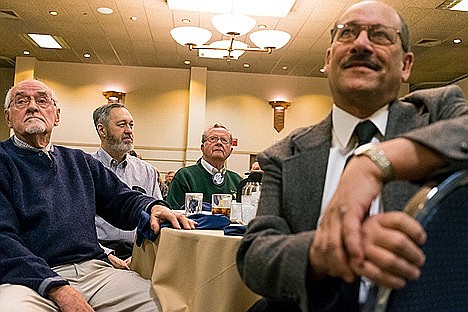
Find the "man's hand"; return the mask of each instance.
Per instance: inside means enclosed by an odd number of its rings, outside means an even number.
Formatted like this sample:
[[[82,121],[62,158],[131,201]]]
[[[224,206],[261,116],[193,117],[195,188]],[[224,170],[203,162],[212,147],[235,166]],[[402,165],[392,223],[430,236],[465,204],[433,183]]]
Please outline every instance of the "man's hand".
[[[69,285],[66,285],[53,288],[49,290],[48,295],[59,307],[60,311],[65,312],[69,311],[76,312],[90,312],[94,311],[92,307],[88,304],[85,298],[79,292]]]
[[[341,278],[348,282],[352,282],[355,278],[349,262],[352,257],[358,265],[364,261],[364,254],[361,241],[361,225],[368,214],[371,203],[377,197],[381,189],[380,170],[368,157],[359,157],[350,161],[344,172],[334,195],[325,211],[320,224],[315,234],[309,255],[309,261],[317,277],[324,274]],[[359,183],[359,187],[355,186]]]
[[[108,258],[114,268],[121,269],[130,270],[131,257],[130,257],[125,260],[123,260],[113,254],[108,254]]]
[[[178,212],[173,211],[166,207],[161,205],[154,205],[151,209],[150,221],[151,229],[156,233],[158,233],[160,229],[160,224],[166,221],[168,221],[172,224],[173,228],[178,229],[184,228],[185,229],[195,229],[196,222],[187,218],[186,216]]]
[[[421,224],[403,212],[387,212],[374,215],[367,218],[362,225],[363,248],[365,255],[365,260],[361,265],[357,263],[351,263],[353,269],[356,274],[364,276],[381,285],[392,288],[403,288],[408,280],[417,280],[420,276],[420,267],[425,263],[425,257],[422,251],[418,246],[424,243],[426,239],[426,234]]]

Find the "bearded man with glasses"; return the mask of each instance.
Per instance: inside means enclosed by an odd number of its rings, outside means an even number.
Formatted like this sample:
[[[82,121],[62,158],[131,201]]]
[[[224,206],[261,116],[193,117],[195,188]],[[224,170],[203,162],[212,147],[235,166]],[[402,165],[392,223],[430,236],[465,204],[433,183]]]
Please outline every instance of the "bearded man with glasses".
[[[332,31],[331,46],[326,50],[325,67],[334,104],[331,113],[320,123],[293,131],[289,136],[258,155],[258,160],[263,171],[262,190],[256,217],[250,222],[238,252],[237,262],[242,278],[253,291],[265,297],[252,311],[358,311],[369,295],[369,280],[393,289],[403,288],[408,282],[419,279],[426,258],[420,246],[426,241],[426,233],[419,223],[401,211],[411,196],[417,192],[421,182],[437,172],[452,172],[468,167],[468,107],[461,89],[456,85],[414,92],[401,99],[397,99],[401,83],[409,78],[413,62],[413,54],[409,50],[408,26],[393,8],[380,1],[364,1],[352,5],[338,18]],[[461,289],[450,289],[455,293]]]
[[[196,192],[203,193],[203,202],[211,203],[211,194],[232,194],[234,197],[237,191],[237,187],[241,179],[240,175],[230,170],[226,169],[225,164],[232,151],[232,133],[224,126],[219,124],[215,124],[204,132],[201,139],[201,145],[202,157],[198,160],[196,164],[179,169],[174,176],[169,188],[167,200],[173,209],[179,209],[185,204],[185,193],[189,193]]]

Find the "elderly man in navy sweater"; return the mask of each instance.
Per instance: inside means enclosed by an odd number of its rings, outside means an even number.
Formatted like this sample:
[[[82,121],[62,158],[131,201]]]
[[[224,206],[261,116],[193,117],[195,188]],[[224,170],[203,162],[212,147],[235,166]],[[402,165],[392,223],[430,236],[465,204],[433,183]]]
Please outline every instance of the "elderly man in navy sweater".
[[[52,130],[60,122],[60,110],[53,90],[43,83],[36,80],[25,80],[14,86],[8,93],[5,100],[5,115],[8,126],[13,129],[15,135],[0,144],[0,263],[0,300],[3,311],[160,311],[159,302],[151,288],[150,282],[142,278],[135,272],[115,269],[106,261],[107,257],[99,246],[93,217],[97,213],[114,226],[129,230],[136,227],[142,214],[149,213],[152,231],[157,232],[161,222],[168,221],[176,228],[194,229],[194,222],[167,208],[165,202],[129,189],[119,178],[91,156],[81,151],[52,145],[50,141]]]

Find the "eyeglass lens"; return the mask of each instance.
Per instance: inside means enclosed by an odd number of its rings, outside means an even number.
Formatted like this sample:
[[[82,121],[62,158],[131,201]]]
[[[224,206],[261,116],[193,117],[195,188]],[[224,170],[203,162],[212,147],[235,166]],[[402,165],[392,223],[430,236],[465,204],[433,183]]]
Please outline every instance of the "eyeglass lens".
[[[381,25],[370,25],[348,24],[342,25],[337,25],[336,30],[336,37],[338,41],[343,42],[351,42],[355,40],[360,34],[362,30],[366,30],[368,39],[372,42],[379,45],[390,45],[395,43],[399,35],[399,30],[395,28]]]
[[[45,94],[36,94],[38,95],[30,96],[20,95],[16,96],[13,103],[15,107],[19,108],[23,108],[28,106],[32,99],[39,107],[43,108],[47,108],[50,105],[52,100]]]
[[[222,142],[223,144],[227,144],[229,143],[229,139],[228,139],[224,137],[211,136],[207,138],[207,142],[208,140],[210,143],[214,143],[218,142],[218,140]]]

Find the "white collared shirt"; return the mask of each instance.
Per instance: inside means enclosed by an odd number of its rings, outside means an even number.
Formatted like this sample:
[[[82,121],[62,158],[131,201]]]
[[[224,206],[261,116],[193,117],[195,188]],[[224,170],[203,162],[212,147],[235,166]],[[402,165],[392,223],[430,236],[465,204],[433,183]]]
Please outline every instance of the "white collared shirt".
[[[38,148],[31,145],[25,142],[20,139],[15,135],[13,137],[13,142],[16,146],[21,148],[38,152],[42,152],[41,151],[45,154],[51,159],[49,152],[53,152],[54,148],[50,141],[44,148]]]
[[[354,129],[358,123],[364,121],[346,112],[333,104],[332,113],[332,140],[327,168],[323,195],[319,223],[326,207],[327,207],[337,188],[340,178],[345,166],[347,158],[353,153],[357,143],[357,138],[353,136]],[[388,104],[377,111],[367,119],[373,122],[380,132],[370,141],[376,143],[380,142],[385,134],[388,116]],[[380,199],[378,198],[372,203],[371,210],[371,215],[380,211],[379,207]]]
[[[201,164],[205,170],[206,170],[211,174],[213,174],[215,172],[221,172],[225,171],[225,169],[224,167],[219,170],[210,164],[202,157],[201,160]]]
[[[381,141],[385,133],[388,117],[388,105],[381,108],[368,118],[362,120],[333,105],[332,112],[332,140],[327,168],[320,217],[318,223],[319,225],[323,214],[334,194],[336,190],[346,163],[347,159],[354,151],[357,145],[357,139],[353,134],[354,130],[358,123],[367,120],[371,120],[380,132],[375,135],[371,142],[377,143]],[[362,278],[359,293],[359,303],[364,303],[367,299],[371,283],[367,278]],[[380,195],[372,202],[369,213],[371,216],[382,211]]]

